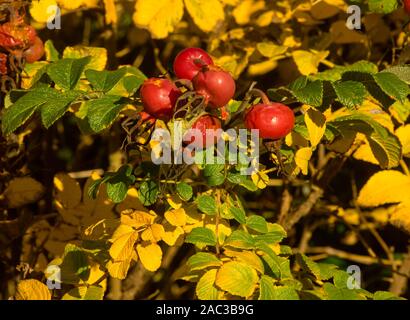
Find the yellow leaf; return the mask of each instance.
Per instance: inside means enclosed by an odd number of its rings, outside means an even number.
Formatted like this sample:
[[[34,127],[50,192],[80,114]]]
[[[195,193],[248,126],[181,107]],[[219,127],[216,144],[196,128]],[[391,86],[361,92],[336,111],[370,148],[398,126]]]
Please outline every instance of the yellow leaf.
[[[66,9],[71,10],[73,10],[78,8],[84,4],[84,0],[58,0],[58,4]]]
[[[34,78],[34,77],[41,68],[42,68],[49,64],[45,61],[38,61],[30,64],[26,64],[24,71],[21,75],[22,79],[22,85],[21,83],[22,88],[27,89],[31,87],[33,83],[32,82]]]
[[[241,0],[221,0],[222,3],[230,6],[234,6],[238,4]]]
[[[94,262],[91,266],[89,276],[86,282],[87,282],[87,284],[91,285],[98,281],[105,273],[102,269],[101,271],[99,264],[95,263]],[[103,292],[105,292],[107,287],[107,280],[105,279],[98,284],[103,288]]]
[[[162,257],[162,253],[161,249],[158,244],[153,243],[153,244],[144,245],[140,244],[137,245],[137,251],[142,264],[148,271],[152,271],[153,272],[159,269],[161,265]]]
[[[233,10],[232,14],[237,24],[241,25],[249,23],[252,15],[254,13],[265,8],[265,2],[261,0],[244,0],[239,3],[239,5]]]
[[[153,215],[149,213],[142,211],[137,211],[133,210],[129,209],[131,210],[126,210],[121,213],[121,223],[124,224],[128,225],[134,228],[139,228],[153,223],[156,217]]]
[[[180,227],[175,227],[166,222],[164,224],[164,230],[163,241],[170,246],[179,245],[182,241],[182,235],[184,235],[184,230]]]
[[[218,0],[205,0],[207,1],[199,0],[184,0],[186,8],[195,23],[201,30],[205,32],[209,32],[215,29],[218,23],[224,20],[224,9],[222,3]]]
[[[215,282],[217,286],[233,295],[236,295],[242,297],[248,297],[252,295],[256,287],[258,277],[256,272],[253,268],[246,264],[241,262],[227,262],[218,270]]]
[[[257,49],[264,57],[271,58],[284,55],[287,51],[287,47],[286,46],[276,45],[275,43],[271,42],[259,42],[261,43],[257,43]]]
[[[187,218],[185,210],[183,208],[179,208],[181,209],[172,210],[165,212],[165,219],[173,226],[181,226],[181,227],[185,225],[187,221]]]
[[[343,0],[323,0],[324,2],[328,4],[339,8],[343,10],[345,10],[347,6],[346,2]]]
[[[34,179],[30,177],[19,177],[11,180],[5,191],[4,190],[4,195],[8,202],[8,206],[11,208],[15,208],[20,207],[27,204],[35,202],[41,198],[44,192],[44,188],[42,184]]]
[[[51,295],[49,290],[46,285],[39,281],[34,279],[27,280],[23,280],[18,283],[16,291],[15,300],[51,300]]]
[[[297,50],[292,52],[292,56],[301,74],[304,75],[316,74],[318,71],[318,67],[321,62],[326,59],[330,51],[313,51],[311,52],[303,50]]]
[[[248,70],[248,74],[251,76],[256,76],[265,74],[273,70],[278,66],[278,62],[274,59],[270,59],[262,62],[249,65]]]
[[[256,23],[259,27],[266,27],[270,25],[273,21],[274,20],[275,12],[272,10],[270,10],[263,13],[257,18]]]
[[[369,179],[360,192],[357,200],[359,205],[367,207],[377,206],[392,203],[396,203],[408,201],[410,200],[410,177],[405,175],[398,171],[392,170],[385,170],[376,173]]]
[[[150,226],[142,232],[141,236],[142,240],[152,242],[156,242],[160,241],[163,237],[165,232],[163,226],[159,224],[153,224]]]
[[[105,19],[107,24],[116,24],[117,22],[117,14],[116,10],[115,1],[113,0],[104,0],[105,14]]]
[[[305,114],[304,117],[304,121],[307,127],[309,135],[309,139],[311,143],[312,147],[316,147],[320,142],[325,132],[326,126],[326,119],[324,115],[319,111],[312,108],[309,108]]]
[[[402,146],[402,150],[403,156],[410,157],[410,124],[407,124],[407,125],[400,127],[395,132],[400,141]]]
[[[181,199],[175,194],[172,195],[168,194],[167,194],[167,201],[169,204],[173,209],[177,209],[181,208],[182,204],[183,204]]]
[[[300,134],[294,131],[291,131],[285,138],[285,142],[287,146],[294,146],[307,147],[309,146],[309,142]]]
[[[38,1],[33,1],[30,8],[30,14],[34,20],[41,23],[45,23],[53,20],[56,14],[56,10],[51,10],[52,6],[57,6],[57,2],[54,0],[40,0]]]
[[[217,300],[218,298],[218,289],[214,286],[217,272],[217,269],[213,269],[208,271],[199,279],[199,280],[196,287],[196,294],[199,300]]]
[[[74,179],[64,173],[60,173],[55,175],[53,180],[55,191],[55,200],[60,203],[63,208],[67,209],[71,209],[76,207],[81,201],[82,192],[79,183]]]
[[[159,39],[167,37],[169,33],[173,32],[176,26],[182,18],[184,9],[183,6],[183,0],[159,0],[155,1],[149,0],[137,0],[133,17],[134,24],[139,27],[148,29],[151,33],[153,38],[157,38]]]
[[[65,47],[63,54],[63,58],[82,58],[87,56],[91,56],[91,61],[86,65],[85,70],[90,69],[101,71],[104,70],[107,62],[107,50],[104,48],[97,47],[77,46],[72,47]]]
[[[410,202],[408,199],[407,201],[400,204],[396,206],[391,214],[390,218],[390,222],[394,225],[405,230],[409,233],[410,233]]]
[[[377,165],[379,165],[379,161],[377,160],[369,143],[367,139],[364,134],[358,133],[360,134],[357,134],[355,142],[361,141],[361,144],[357,149],[353,155],[355,159],[364,161]]]
[[[264,274],[264,266],[261,260],[258,255],[251,251],[242,251],[226,250],[225,249],[224,254],[229,257],[233,257],[237,259],[237,260],[245,263],[261,273],[262,274]],[[279,248],[279,253],[280,251],[280,246]]]
[[[132,258],[128,260],[117,262],[109,261],[106,265],[108,271],[111,277],[122,280],[126,278],[131,262]]]
[[[300,168],[302,172],[302,174],[307,175],[308,171],[308,165],[310,158],[311,160],[312,153],[312,149],[309,147],[298,149],[295,155],[295,162],[298,168]]]
[[[265,189],[269,181],[269,178],[267,174],[261,171],[262,172],[256,172],[252,173],[251,178],[253,182],[259,189]]]
[[[112,244],[109,250],[110,255],[115,262],[130,260],[132,257],[132,252],[134,249],[134,245],[138,238],[139,234],[130,227],[125,225],[120,225],[115,232],[113,236]]]

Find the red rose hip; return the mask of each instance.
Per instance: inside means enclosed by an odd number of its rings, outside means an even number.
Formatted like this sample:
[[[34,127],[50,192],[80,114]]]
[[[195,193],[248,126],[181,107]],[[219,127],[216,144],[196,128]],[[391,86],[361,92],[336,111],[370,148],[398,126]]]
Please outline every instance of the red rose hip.
[[[216,117],[209,115],[204,115],[194,122],[191,129],[190,128],[184,136],[184,141],[194,147],[199,148],[207,148],[215,144],[219,139],[221,135],[221,127],[221,121]]]
[[[404,0],[403,2],[405,11],[409,14],[410,14],[410,0]]]
[[[226,105],[234,96],[236,87],[235,82],[231,75],[227,72],[218,67],[213,66],[209,66],[200,71],[193,79],[193,85],[195,89],[198,94],[204,96],[206,103],[212,108],[220,108]]]
[[[245,124],[248,129],[259,129],[259,136],[263,138],[276,140],[284,137],[291,132],[294,126],[295,119],[293,111],[288,107],[280,103],[271,103],[267,104],[258,104],[252,107],[247,113],[245,117]]]
[[[28,63],[32,63],[39,60],[44,54],[44,46],[42,40],[38,37],[36,37],[33,44],[26,50],[24,51],[23,55]]]
[[[174,72],[179,79],[187,79],[191,81],[195,76],[202,68],[204,66],[213,65],[213,61],[206,51],[202,50],[203,49],[192,47],[194,48],[187,48],[181,51],[176,57],[173,64]]]
[[[172,116],[177,99],[181,95],[181,91],[176,87],[174,83],[167,79],[157,78],[150,78],[145,81],[140,90],[140,96],[144,107],[144,111],[154,117],[165,121],[169,120]]]

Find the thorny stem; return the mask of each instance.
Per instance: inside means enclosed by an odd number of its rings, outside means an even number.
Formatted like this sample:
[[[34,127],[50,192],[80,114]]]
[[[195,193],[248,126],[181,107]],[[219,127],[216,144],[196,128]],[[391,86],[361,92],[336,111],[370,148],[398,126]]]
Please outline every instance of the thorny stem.
[[[221,199],[220,190],[218,189],[216,190],[216,194],[217,210],[215,220],[215,225],[216,243],[216,252],[219,257],[220,252],[219,235],[219,216],[220,214],[219,209],[221,205]]]

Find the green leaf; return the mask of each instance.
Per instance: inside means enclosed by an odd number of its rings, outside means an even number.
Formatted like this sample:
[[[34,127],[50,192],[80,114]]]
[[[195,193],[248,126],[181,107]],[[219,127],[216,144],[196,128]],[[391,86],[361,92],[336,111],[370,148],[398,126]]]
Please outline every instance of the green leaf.
[[[394,295],[393,293],[385,291],[376,291],[373,296],[374,300],[406,300],[403,298],[401,298]]]
[[[79,287],[72,289],[65,294],[62,298],[62,300],[102,300],[104,295],[104,291],[102,287],[96,286],[91,286],[89,287],[85,286],[81,286],[83,287]]]
[[[90,56],[78,59],[66,58],[55,62],[48,67],[47,72],[50,77],[57,85],[66,90],[73,90],[76,86],[85,67],[91,60]]]
[[[410,65],[406,64],[407,65],[398,65],[390,67],[385,70],[382,71],[382,73],[386,72],[394,74],[401,80],[407,83],[408,84],[410,84]]]
[[[320,280],[328,280],[333,277],[338,270],[338,267],[335,265],[327,263],[317,263],[317,264],[319,267],[320,273]]]
[[[124,165],[120,167],[116,173],[112,174],[107,178],[104,177],[104,181],[107,185],[107,194],[111,200],[115,203],[119,203],[123,201],[127,195],[128,187],[135,182],[135,178],[132,174],[132,167],[129,165]]]
[[[222,265],[222,263],[214,254],[203,252],[198,252],[192,256],[188,259],[187,264],[189,266],[190,270],[191,271],[197,270],[201,270],[210,267],[217,267],[221,265]]]
[[[408,85],[397,77],[395,74],[387,72],[383,72],[373,75],[375,81],[384,92],[389,96],[403,103],[407,100],[407,96],[410,94],[410,90]]]
[[[269,232],[264,234],[254,236],[254,240],[259,242],[261,241],[266,243],[267,244],[275,244],[281,241],[283,238],[282,234],[280,234],[273,232]]]
[[[323,86],[323,82],[319,80],[314,81],[309,83],[304,87],[293,91],[293,93],[297,99],[301,102],[312,106],[319,107],[322,105],[324,93]]]
[[[56,49],[52,41],[51,40],[47,40],[44,44],[44,47],[46,55],[46,60],[50,62],[54,62],[59,60],[59,53]]]
[[[87,101],[86,103],[88,108],[87,115],[90,126],[94,132],[99,132],[104,129],[108,127],[114,121],[125,104],[120,96],[112,96],[106,95],[101,98]]]
[[[401,155],[401,146],[397,137],[391,133],[384,127],[367,115],[359,113],[353,113],[355,114],[340,117],[329,123],[332,125],[343,135],[347,135],[351,132],[355,133],[359,132],[366,135],[373,153],[382,168],[390,168],[398,166]]]
[[[343,82],[337,82],[332,84],[338,99],[342,104],[352,110],[355,106],[362,104],[367,94],[365,86],[359,82],[355,81],[347,81]]]
[[[296,290],[294,288],[287,286],[274,286],[273,279],[265,275],[261,277],[260,284],[260,291],[259,300],[300,300]]]
[[[122,67],[126,70],[126,74],[107,94],[113,95],[128,96],[134,94],[139,88],[143,83],[147,77],[138,69],[134,67],[128,66]]]
[[[397,0],[369,0],[368,2],[369,10],[373,12],[378,13],[387,14],[392,12],[398,8],[398,4]]]
[[[225,241],[225,245],[230,246],[235,248],[246,249],[251,249],[255,247],[255,242],[252,236],[248,233],[244,231],[240,230],[236,230],[232,232],[232,233]]]
[[[16,130],[19,126],[23,125],[34,112],[42,105],[47,102],[49,97],[53,92],[55,90],[48,88],[42,88],[31,91],[28,91],[25,95],[19,98],[16,102],[6,109],[2,118],[2,128],[3,134],[7,135],[11,133]]]
[[[207,271],[199,280],[196,287],[196,294],[199,300],[216,300],[219,298],[218,295],[219,291],[215,286],[215,281],[217,273],[217,269],[214,269]]]
[[[246,215],[245,211],[241,208],[235,207],[230,207],[229,210],[230,214],[235,218],[235,220],[242,224],[245,224],[246,222]]]
[[[126,68],[121,68],[114,71],[109,71],[105,70],[101,71],[93,70],[90,69],[85,71],[85,75],[91,84],[94,89],[98,91],[106,92],[110,90],[125,76],[126,72]]]
[[[365,299],[360,297],[355,290],[351,290],[346,288],[338,288],[333,285],[330,283],[324,283],[323,288],[329,300],[360,300]]]
[[[43,104],[40,109],[42,122],[45,127],[48,128],[56,121],[63,116],[70,106],[72,102],[76,100],[80,96],[80,92],[73,91],[61,92],[54,90],[52,95],[50,91],[50,100]]]
[[[218,173],[206,178],[207,183],[210,187],[222,185],[224,183],[225,179],[225,175],[222,173]]]
[[[274,300],[275,298],[274,288],[273,279],[268,276],[264,275],[262,275],[260,279],[259,290],[259,300]]]
[[[232,173],[228,173],[227,178],[229,182],[239,185],[245,188],[250,191],[254,191],[258,190],[257,186],[254,184],[252,180],[248,179],[248,176],[242,175],[239,173],[234,173],[230,172]]]
[[[185,201],[189,201],[192,197],[193,195],[193,191],[192,187],[188,184],[184,182],[181,182],[177,184],[176,189],[178,194],[181,198],[181,199]]]
[[[79,247],[73,244],[67,244],[64,251],[64,255],[62,264],[60,265],[61,271],[61,281],[64,283],[74,284],[79,283],[81,279],[85,281],[88,279],[90,272],[90,265],[87,256],[83,250]]]
[[[257,284],[258,278],[256,270],[252,268],[246,264],[241,262],[232,261],[226,263],[219,269],[217,273],[215,282],[218,287],[225,291],[229,292],[230,294],[242,297],[247,297],[251,296],[255,289]]]
[[[222,171],[224,170],[225,166],[224,164],[207,164],[209,165],[205,165],[204,170],[203,172],[209,186],[217,186],[223,184],[225,180],[225,176],[223,172]]]
[[[211,230],[207,228],[202,227],[198,227],[193,229],[192,230],[187,236],[185,240],[186,243],[189,243],[201,245],[206,245],[215,246],[217,242],[215,233]]]
[[[389,95],[384,92],[376,82],[373,74],[366,73],[364,72],[350,71],[343,73],[342,78],[343,81],[354,81],[362,83],[366,88],[369,94],[378,101],[386,108],[387,108],[395,102]]]
[[[318,264],[308,257],[306,255],[298,253],[297,255],[296,253],[296,260],[297,260],[299,265],[300,265],[305,272],[313,274],[316,278],[320,279],[321,274],[321,270]]]
[[[290,279],[293,277],[292,276],[290,268],[290,263],[289,259],[275,255],[270,255],[266,254],[262,256],[262,258],[269,267],[270,272],[266,273],[270,275],[276,279]]]
[[[251,215],[253,216],[249,216],[246,220],[246,225],[250,228],[258,232],[262,233],[266,233],[268,232],[268,228],[266,220],[262,217],[257,215]]]
[[[334,82],[340,80],[342,77],[343,73],[351,71],[355,71],[360,72],[372,74],[378,72],[378,69],[376,65],[368,61],[363,60],[355,63],[351,65],[345,66],[336,66],[333,68],[319,73],[314,75],[309,76],[310,79],[317,80],[329,81]]]
[[[217,212],[217,207],[215,199],[213,197],[206,195],[202,195],[197,198],[198,209],[202,212],[208,215],[215,215]]]
[[[153,181],[149,180],[151,181],[146,181],[141,184],[138,191],[139,200],[141,201],[144,206],[149,206],[153,204],[157,201],[158,193],[158,188],[157,184]]]

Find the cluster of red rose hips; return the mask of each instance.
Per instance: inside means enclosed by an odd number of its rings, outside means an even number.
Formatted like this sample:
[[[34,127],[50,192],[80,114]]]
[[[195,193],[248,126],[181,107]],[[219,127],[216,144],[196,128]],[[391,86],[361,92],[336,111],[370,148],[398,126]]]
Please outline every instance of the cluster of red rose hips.
[[[14,55],[18,59],[24,58],[27,63],[32,63],[40,59],[44,53],[44,46],[42,41],[38,36],[34,28],[30,25],[25,23],[23,18],[17,15],[10,21],[0,25],[0,51],[6,52]],[[7,74],[7,69],[6,65],[7,57],[7,53],[0,53],[0,74]]]
[[[196,95],[202,98],[205,105],[210,111],[225,107],[235,94],[236,83],[230,74],[214,64],[212,58],[203,50],[199,48],[186,48],[176,56],[173,66],[174,72],[180,81],[189,81],[192,85],[192,89]],[[248,129],[258,129],[261,138],[277,140],[284,137],[294,128],[294,115],[291,109],[283,104],[270,102],[264,95],[262,103],[253,106],[245,113],[245,124]],[[183,93],[174,82],[164,78],[150,78],[145,81],[140,90],[140,94],[145,112],[157,119],[168,121],[178,112],[178,102]],[[209,114],[199,116],[192,125],[192,129],[199,129],[203,138],[203,147],[208,147],[218,141],[217,137],[210,138],[208,133],[221,128],[221,120],[216,116]],[[195,146],[195,137],[190,142]]]

